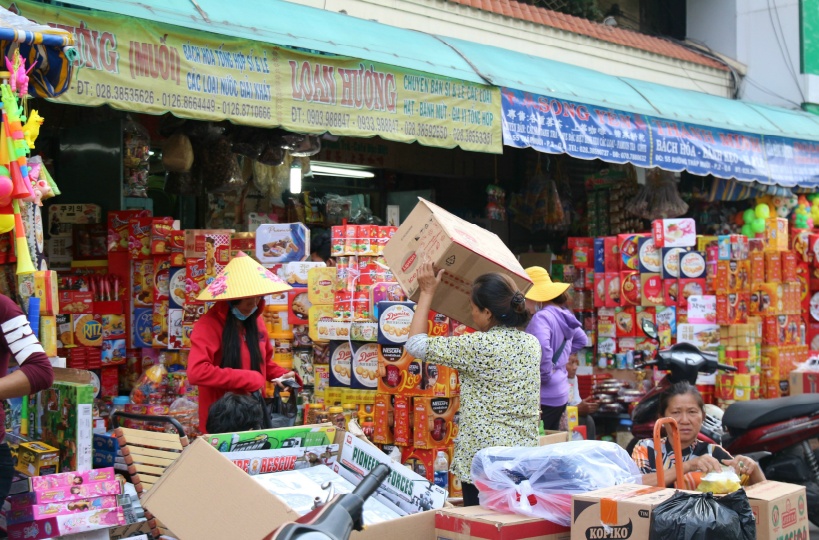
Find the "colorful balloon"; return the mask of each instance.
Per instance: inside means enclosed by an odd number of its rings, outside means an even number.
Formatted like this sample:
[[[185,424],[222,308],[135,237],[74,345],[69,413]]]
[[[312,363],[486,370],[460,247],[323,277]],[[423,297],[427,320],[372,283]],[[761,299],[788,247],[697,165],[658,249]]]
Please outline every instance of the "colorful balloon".
[[[741,233],[745,236],[751,239],[754,235],[751,225],[746,223],[741,229]]]
[[[770,218],[770,207],[766,204],[758,204],[754,211],[756,217],[764,220]]]
[[[755,213],[754,209],[747,209],[743,214],[743,220],[744,224],[751,224],[752,222],[755,218]]]
[[[765,220],[760,218],[755,218],[751,225],[751,230],[755,233],[764,233],[765,229]]]

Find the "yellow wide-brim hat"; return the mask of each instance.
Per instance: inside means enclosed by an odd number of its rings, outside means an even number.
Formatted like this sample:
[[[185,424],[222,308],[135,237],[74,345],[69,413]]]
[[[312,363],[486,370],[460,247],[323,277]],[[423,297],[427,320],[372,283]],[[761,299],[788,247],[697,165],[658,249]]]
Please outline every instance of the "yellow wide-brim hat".
[[[534,284],[528,291],[525,296],[528,299],[537,302],[546,302],[556,298],[568,290],[570,284],[553,282],[547,270],[541,267],[536,266],[525,269],[525,271]]]
[[[292,289],[288,284],[265,268],[256,261],[242,252],[239,252],[200,294],[197,298],[200,301],[223,301],[262,296],[283,292]]]

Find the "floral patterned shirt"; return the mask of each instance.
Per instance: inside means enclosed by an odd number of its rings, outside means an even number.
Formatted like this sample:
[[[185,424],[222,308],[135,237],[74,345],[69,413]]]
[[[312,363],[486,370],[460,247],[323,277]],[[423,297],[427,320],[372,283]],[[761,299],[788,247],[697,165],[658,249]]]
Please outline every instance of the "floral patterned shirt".
[[[471,467],[474,456],[483,448],[498,446],[537,446],[540,402],[539,394],[541,349],[539,341],[534,336],[515,329],[497,326],[487,331],[455,337],[429,337],[425,334],[414,335],[407,343],[407,351],[418,359],[454,368],[459,371],[461,387],[459,430],[451,470],[462,482],[472,482]]]

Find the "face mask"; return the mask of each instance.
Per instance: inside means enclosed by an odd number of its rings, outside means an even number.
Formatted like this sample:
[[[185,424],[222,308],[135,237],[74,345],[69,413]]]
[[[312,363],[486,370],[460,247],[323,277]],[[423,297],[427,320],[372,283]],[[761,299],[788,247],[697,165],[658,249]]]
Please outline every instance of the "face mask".
[[[235,306],[231,306],[231,311],[234,316],[240,321],[244,321],[256,312],[258,306],[254,306],[253,310],[249,314],[245,315]]]

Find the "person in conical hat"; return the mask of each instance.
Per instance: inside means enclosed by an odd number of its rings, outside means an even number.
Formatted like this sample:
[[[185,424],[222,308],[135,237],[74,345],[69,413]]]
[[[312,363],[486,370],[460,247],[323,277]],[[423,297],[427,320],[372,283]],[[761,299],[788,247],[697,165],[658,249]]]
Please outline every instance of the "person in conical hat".
[[[292,288],[243,252],[239,252],[198,296],[198,300],[216,304],[194,324],[187,372],[190,383],[199,386],[199,422],[203,430],[207,423],[210,406],[226,393],[249,394],[259,390],[263,392],[268,381],[280,383],[282,379],[295,377],[295,373],[279,366],[273,361],[274,349],[270,341],[265,324],[260,316],[264,309],[264,296],[283,292]]]
[[[570,356],[587,345],[587,338],[578,320],[568,308],[568,291],[570,284],[553,282],[547,270],[541,267],[530,267],[525,271],[534,284],[525,295],[527,308],[533,316],[525,330],[537,338],[541,345],[541,386],[540,390],[541,418],[545,430],[559,430],[560,421],[568,403],[570,386],[568,380],[567,364]]]

